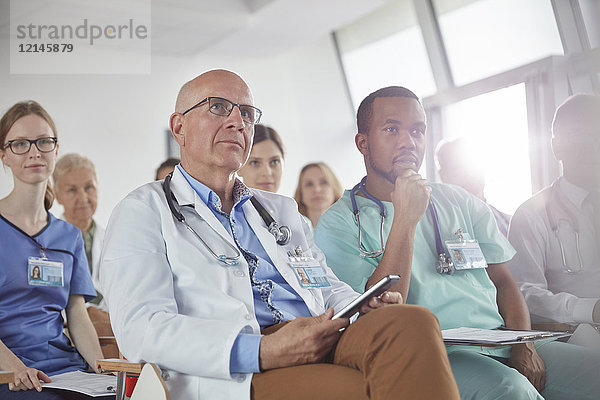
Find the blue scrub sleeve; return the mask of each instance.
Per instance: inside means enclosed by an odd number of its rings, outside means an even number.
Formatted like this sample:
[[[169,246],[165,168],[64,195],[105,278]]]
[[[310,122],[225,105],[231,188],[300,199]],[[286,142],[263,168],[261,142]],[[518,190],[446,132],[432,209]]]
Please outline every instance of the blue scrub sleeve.
[[[230,374],[255,373],[260,372],[259,357],[259,351],[260,345],[263,335],[239,333],[232,347],[230,358]]]

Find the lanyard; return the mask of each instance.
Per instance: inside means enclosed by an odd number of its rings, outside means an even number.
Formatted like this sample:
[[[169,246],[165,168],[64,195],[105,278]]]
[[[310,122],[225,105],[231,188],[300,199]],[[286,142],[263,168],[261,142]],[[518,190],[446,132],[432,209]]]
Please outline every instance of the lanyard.
[[[436,264],[436,271],[441,274],[453,274],[455,271],[454,265],[450,256],[446,253],[445,248],[442,242],[440,225],[436,207],[431,199],[430,200],[428,206],[428,212],[431,214],[434,227],[435,238],[436,242],[436,252],[438,257]]]
[[[431,199],[430,198],[428,206],[428,212],[431,214],[433,222],[436,244],[436,251],[438,255],[445,254],[445,249],[442,242],[441,233],[438,214],[436,208]]]
[[[25,232],[17,226],[12,223],[2,216],[0,215],[1,218],[5,220],[8,224],[23,235],[29,239],[40,249],[41,257],[46,259],[46,251],[53,251],[63,253],[69,255],[75,259],[75,255],[71,252],[67,250],[48,248],[39,243],[36,239]]]

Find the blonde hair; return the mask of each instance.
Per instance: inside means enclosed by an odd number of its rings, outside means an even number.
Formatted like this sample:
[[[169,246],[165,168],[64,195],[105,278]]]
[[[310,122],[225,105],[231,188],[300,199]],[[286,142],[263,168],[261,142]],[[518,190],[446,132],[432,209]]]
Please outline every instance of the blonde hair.
[[[87,169],[93,172],[94,178],[97,180],[96,172],[94,164],[86,157],[76,153],[70,153],[61,157],[56,163],[54,171],[52,176],[54,184],[57,188],[61,178],[67,173],[76,170]]]
[[[322,171],[333,190],[334,194],[334,200],[332,204],[334,203],[342,197],[344,190],[342,184],[328,165],[322,162],[318,162],[314,163],[309,163],[302,168],[298,178],[298,182],[294,197],[298,205],[298,210],[302,215],[307,216],[307,212],[306,205],[302,203],[302,175],[310,168],[316,167]]]
[[[5,151],[6,142],[5,141],[9,131],[16,122],[21,118],[30,115],[36,115],[43,119],[50,127],[53,133],[55,138],[57,138],[57,131],[55,123],[45,109],[40,104],[32,100],[20,102],[15,104],[4,114],[0,120],[0,142],[2,151]],[[44,206],[47,211],[52,207],[55,195],[49,180],[47,183],[44,201]]]

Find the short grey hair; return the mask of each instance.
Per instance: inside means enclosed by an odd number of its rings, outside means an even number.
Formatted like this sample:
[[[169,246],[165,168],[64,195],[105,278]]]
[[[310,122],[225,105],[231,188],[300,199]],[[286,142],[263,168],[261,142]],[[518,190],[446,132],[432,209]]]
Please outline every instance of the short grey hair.
[[[94,164],[86,157],[76,153],[70,153],[61,157],[56,163],[55,168],[53,174],[53,181],[56,188],[60,179],[65,174],[74,170],[87,169],[93,172],[94,178],[97,180],[96,170]]]

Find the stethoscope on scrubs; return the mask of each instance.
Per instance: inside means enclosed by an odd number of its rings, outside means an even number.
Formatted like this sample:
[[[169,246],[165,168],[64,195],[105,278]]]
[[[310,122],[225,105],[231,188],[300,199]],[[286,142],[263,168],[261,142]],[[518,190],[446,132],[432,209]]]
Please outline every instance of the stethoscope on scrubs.
[[[353,213],[358,226],[358,244],[360,256],[364,258],[375,258],[381,256],[385,250],[383,236],[383,226],[387,213],[384,205],[380,200],[376,198],[367,191],[365,185],[366,179],[366,175],[359,183],[354,186],[350,192],[350,197],[353,209]],[[378,250],[370,252],[364,249],[362,245],[361,236],[360,212],[356,200],[355,192],[361,190],[367,198],[376,203],[380,210],[380,247]]]
[[[375,258],[381,256],[385,249],[383,234],[383,226],[387,213],[383,202],[378,199],[368,192],[365,185],[367,177],[365,175],[359,183],[354,186],[350,192],[350,197],[354,216],[358,226],[358,246],[361,257],[368,258]],[[363,248],[361,238],[360,212],[356,200],[356,193],[361,190],[365,196],[379,207],[380,213],[380,248],[374,251],[370,252]],[[435,206],[430,198],[428,206],[428,211],[432,216],[436,240],[436,250],[438,254],[438,262],[435,269],[440,273],[452,273],[454,269],[451,259],[446,253],[442,242],[438,216]]]
[[[554,233],[558,241],[561,254],[561,258],[563,269],[567,274],[577,274],[581,272],[583,268],[582,255],[581,257],[579,234],[579,226],[578,221],[572,212],[565,206],[558,193],[558,189],[553,182],[550,189],[551,190],[550,201],[554,201],[568,217],[566,220],[570,225],[575,236],[575,243],[578,259],[578,265],[568,266],[567,263],[564,247],[560,236],[558,222],[551,210],[549,206],[550,202],[546,203],[545,208],[551,229]]]
[[[175,204],[179,205],[172,192],[170,185],[172,177],[172,173],[164,177],[163,188],[169,208],[172,214],[179,222],[183,223],[188,230],[194,234],[207,249],[216,260],[226,265],[237,265],[241,254],[237,248],[227,241],[224,242],[233,250],[234,255],[216,254],[212,249],[194,229],[190,226],[181,212],[176,208]],[[269,232],[275,237],[277,244],[282,246],[288,244],[291,238],[291,230],[286,226],[280,226],[273,218],[270,214],[260,203],[254,196],[249,199],[265,223]]]

